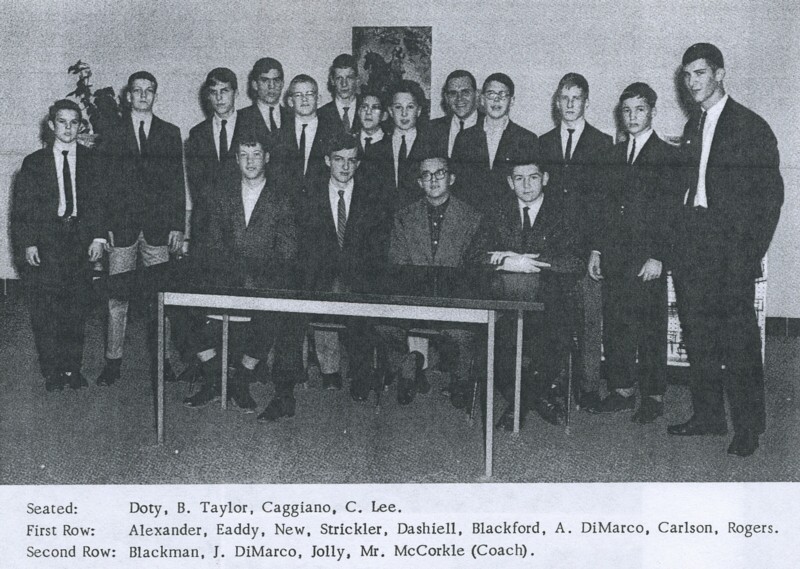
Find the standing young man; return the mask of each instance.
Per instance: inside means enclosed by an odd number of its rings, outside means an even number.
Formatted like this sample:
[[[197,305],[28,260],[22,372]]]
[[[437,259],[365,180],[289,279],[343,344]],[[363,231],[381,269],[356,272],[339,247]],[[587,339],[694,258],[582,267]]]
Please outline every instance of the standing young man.
[[[253,104],[238,111],[238,118],[243,128],[253,132],[261,139],[269,142],[276,137],[278,132],[283,126],[291,123],[291,111],[280,104],[284,83],[284,71],[280,62],[270,57],[265,57],[256,61],[249,75],[249,85],[253,100]]]
[[[470,128],[483,121],[483,115],[478,109],[478,93],[475,77],[467,70],[455,70],[448,75],[442,90],[442,98],[446,112],[445,116],[432,120],[429,125],[429,129],[432,141],[432,147],[436,153],[451,157],[457,136],[466,129]]]
[[[351,54],[340,54],[333,61],[329,69],[327,87],[332,96],[333,100],[322,106],[319,110],[319,119],[327,131],[349,133],[358,132],[357,100],[358,72],[357,60]]]
[[[668,433],[679,436],[720,435],[727,432],[723,392],[727,391],[734,434],[727,453],[743,457],[752,455],[758,447],[759,437],[765,430],[764,377],[760,337],[754,306],[755,280],[761,273],[761,260],[766,253],[778,222],[784,194],[776,139],[768,124],[758,115],[731,98],[724,88],[725,68],[722,52],[713,44],[699,43],[687,48],[682,60],[684,85],[697,106],[686,125],[681,149],[688,175],[684,181],[685,195],[679,225],[675,278],[678,306],[691,368],[692,416],[686,422],[668,427]]]
[[[92,151],[76,143],[82,119],[81,109],[74,101],[58,100],[50,108],[47,124],[54,137],[53,142],[25,158],[16,181],[12,225],[14,244],[24,256],[24,275],[29,287],[31,322],[46,391],[61,390],[66,386],[76,390],[88,385],[81,373],[87,294],[90,283],[89,261],[97,261],[102,257],[105,241],[103,205],[105,201],[100,185],[98,165]]]
[[[158,84],[155,77],[147,71],[138,71],[128,78],[126,98],[130,106],[130,113],[102,144],[108,187],[108,198],[106,206],[109,260],[109,314],[106,344],[106,364],[97,381],[98,385],[110,385],[119,379],[127,321],[129,301],[137,285],[141,285],[153,319],[155,295],[164,279],[169,256],[182,250],[185,225],[185,182],[183,170],[182,141],[179,128],[154,115],[153,107],[157,99]],[[142,273],[137,275],[137,259],[141,259]]]

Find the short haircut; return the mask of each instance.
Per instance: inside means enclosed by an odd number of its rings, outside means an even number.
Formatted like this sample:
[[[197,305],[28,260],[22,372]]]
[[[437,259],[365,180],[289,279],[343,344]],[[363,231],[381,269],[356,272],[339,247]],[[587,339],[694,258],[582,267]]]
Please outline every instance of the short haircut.
[[[534,165],[538,167],[541,172],[545,172],[545,162],[541,154],[533,149],[527,150],[519,149],[516,153],[510,157],[506,163],[507,171],[507,175],[512,175],[514,167]]]
[[[416,82],[411,80],[402,80],[392,85],[390,92],[390,102],[393,102],[395,95],[402,93],[410,93],[414,99],[416,104],[420,107],[424,107],[426,102],[426,96],[420,85]]]
[[[327,88],[332,95],[335,94],[334,74],[336,69],[353,69],[357,77],[358,73],[358,64],[356,58],[349,54],[344,53],[337,56],[333,61],[329,69]]]
[[[265,140],[260,136],[254,128],[248,128],[237,134],[236,141],[236,151],[238,152],[243,147],[251,147],[259,145],[265,153],[268,152],[268,146]]]
[[[294,77],[291,81],[287,90],[290,95],[293,91],[295,86],[299,83],[309,83],[313,84],[315,89],[318,91],[318,85],[315,79],[310,76],[306,74],[299,74]]]
[[[466,70],[459,69],[451,72],[447,77],[444,83],[442,90],[444,95],[446,92],[448,83],[452,80],[462,78],[466,78],[469,80],[473,90],[477,90],[477,83],[475,78],[473,74]]]
[[[343,131],[337,131],[333,134],[325,141],[325,155],[329,157],[335,152],[345,150],[359,149],[358,139],[355,137]],[[357,157],[360,158],[357,151]]]
[[[357,107],[359,107],[363,104],[367,97],[373,97],[377,99],[381,107],[382,112],[386,110],[386,102],[383,93],[377,89],[368,87],[364,87],[358,96],[357,103]]]
[[[50,122],[55,122],[57,113],[62,110],[68,110],[77,112],[79,122],[83,122],[83,116],[81,108],[76,102],[68,99],[62,99],[54,102],[54,104],[49,107],[48,115]]]
[[[441,153],[437,152],[429,151],[423,155],[423,157],[419,159],[417,166],[418,172],[422,172],[422,165],[424,161],[431,160],[442,160],[449,171],[450,167],[450,160],[446,154]]]
[[[710,67],[714,70],[720,68],[724,68],[724,59],[721,51],[715,45],[708,43],[696,43],[688,48],[685,52],[682,59],[682,66],[685,66],[699,59],[703,59],[707,61]]]
[[[506,86],[509,92],[509,96],[513,97],[515,93],[515,87],[514,83],[510,77],[506,74],[502,73],[493,73],[486,78],[481,89],[485,91],[489,83],[494,82],[498,82]]]
[[[220,67],[211,70],[208,74],[205,81],[204,86],[205,89],[209,89],[217,83],[226,83],[230,85],[233,90],[238,90],[238,82],[236,74],[231,69]]]
[[[157,92],[158,84],[156,78],[150,72],[144,71],[137,71],[129,76],[127,83],[127,90],[131,91],[136,80],[146,80],[152,83],[154,92]]]
[[[268,73],[273,70],[277,70],[279,74],[279,79],[284,79],[284,73],[282,65],[278,60],[270,57],[265,57],[256,61],[250,73],[249,78],[250,81],[257,80],[260,75]]]
[[[656,106],[657,98],[657,94],[648,84],[641,82],[636,82],[625,88],[619,98],[619,102],[621,103],[630,98],[641,98],[647,101],[648,104],[651,108]]]
[[[559,82],[556,93],[560,93],[561,89],[568,89],[574,87],[580,88],[584,96],[588,98],[589,94],[589,86],[588,82],[584,76],[577,73],[571,72],[564,75]]]

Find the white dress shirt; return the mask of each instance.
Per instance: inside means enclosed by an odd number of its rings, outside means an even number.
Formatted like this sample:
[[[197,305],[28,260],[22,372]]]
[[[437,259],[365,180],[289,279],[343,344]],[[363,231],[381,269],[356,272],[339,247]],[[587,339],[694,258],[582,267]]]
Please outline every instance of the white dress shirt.
[[[417,135],[417,131],[416,127],[408,130],[395,129],[392,135],[392,147],[394,164],[395,180],[395,186],[399,185],[399,153],[402,142],[402,137],[405,136],[407,157],[411,152],[415,140]]]
[[[504,116],[501,126],[490,125],[489,121],[484,120],[484,127],[489,155],[489,159],[490,169],[493,169],[493,166],[497,151],[503,134],[509,123],[509,116]]]
[[[703,129],[703,142],[701,152],[697,185],[697,190],[693,206],[708,208],[706,188],[706,178],[707,164],[716,127],[720,116],[729,97],[726,93],[716,104],[706,111],[706,116]],[[688,199],[689,190],[687,190],[684,200]]]
[[[654,132],[652,128],[650,128],[645,131],[641,132],[634,136],[629,136],[626,153],[626,161],[628,160],[634,140],[636,140],[636,146],[634,150],[634,155],[632,163],[636,161],[642,149]]]
[[[295,117],[295,133],[297,146],[299,146],[304,124],[307,125],[305,131],[304,165],[303,170],[304,176],[306,172],[310,153],[316,134],[318,126],[318,117],[314,116],[313,118],[309,119],[299,117]]]
[[[270,119],[270,108],[274,109],[273,112],[273,119],[278,129],[281,129],[281,108],[279,104],[271,105],[266,104],[259,100],[256,100],[257,106],[267,127],[267,130],[271,132]]]
[[[237,112],[235,111],[226,119],[221,119],[214,113],[212,121],[214,143],[218,159],[220,151],[219,144],[219,138],[222,125],[221,121],[226,120],[226,135],[228,150],[232,149],[232,144],[237,116]]]
[[[63,174],[63,164],[64,158],[63,151],[68,151],[67,159],[70,170],[70,177],[72,192],[73,211],[72,216],[78,216],[78,209],[76,179],[76,152],[77,142],[67,145],[56,139],[53,146],[53,152],[54,156],[59,189],[59,198],[58,215],[63,216],[66,211],[66,203]]]
[[[524,223],[524,213],[523,208],[528,207],[529,209],[530,227],[533,227],[543,202],[544,194],[542,193],[535,201],[529,204],[518,199],[518,203],[520,224]]]
[[[241,188],[241,192],[245,218],[246,226],[248,225],[257,202],[265,186],[265,180],[258,187],[253,187],[242,181]]]
[[[370,145],[375,144],[380,141],[384,138],[384,134],[383,129],[379,128],[376,132],[372,134],[368,134],[361,129],[360,136],[361,147],[364,148],[366,143],[366,138],[371,138]]]
[[[131,111],[131,117],[138,148],[141,153],[141,149],[139,137],[139,126],[142,121],[144,122],[144,130],[146,139],[149,139],[153,115],[152,113],[138,113]]]
[[[562,157],[566,158],[566,150],[569,137],[568,129],[573,129],[572,138],[572,144],[570,152],[571,156],[573,156],[579,140],[585,128],[586,122],[582,116],[574,125],[569,126],[563,122],[561,124],[560,131],[562,150]]]
[[[354,184],[354,180],[351,179],[349,183],[344,187],[340,187],[335,184],[333,180],[329,180],[329,198],[332,216],[337,233],[338,231],[338,213],[339,191],[344,191],[343,197],[345,202],[345,206],[346,218],[349,219],[350,211],[350,204],[352,199]]]
[[[344,114],[344,108],[347,107],[348,109],[348,117],[351,127],[352,127],[356,113],[357,105],[357,101],[355,98],[351,101],[344,102],[336,98],[334,100],[340,120],[343,120]]]
[[[472,112],[472,114],[462,120],[455,114],[452,116],[451,121],[448,142],[448,157],[452,157],[453,148],[457,137],[461,130],[461,121],[464,121],[463,129],[469,128],[477,124],[478,116],[477,110]]]

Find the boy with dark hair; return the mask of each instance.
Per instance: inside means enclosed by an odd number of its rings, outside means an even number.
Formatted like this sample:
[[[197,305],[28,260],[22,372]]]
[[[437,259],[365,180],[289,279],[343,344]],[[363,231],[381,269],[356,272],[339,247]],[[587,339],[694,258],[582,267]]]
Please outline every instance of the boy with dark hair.
[[[346,133],[358,132],[357,116],[356,112],[357,108],[358,66],[356,58],[349,54],[340,54],[333,61],[329,69],[327,88],[333,98],[333,100],[319,108],[319,118],[327,130],[332,132],[339,131]]]
[[[248,77],[249,93],[253,101],[252,105],[238,111],[239,117],[243,127],[254,132],[267,142],[276,136],[279,129],[291,122],[291,111],[280,104],[284,85],[284,75],[283,68],[280,62],[270,57],[265,57],[256,61]]]
[[[478,95],[475,77],[468,71],[460,69],[452,72],[447,77],[442,90],[442,106],[446,113],[445,116],[432,120],[429,125],[433,148],[440,154],[445,154],[451,158],[457,136],[466,129],[470,128],[483,121],[483,114],[478,108]]]

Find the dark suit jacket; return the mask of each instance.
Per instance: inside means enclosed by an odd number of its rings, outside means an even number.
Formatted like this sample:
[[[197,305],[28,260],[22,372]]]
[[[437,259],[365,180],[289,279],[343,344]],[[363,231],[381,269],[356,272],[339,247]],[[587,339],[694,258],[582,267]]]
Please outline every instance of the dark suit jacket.
[[[52,230],[58,214],[59,196],[58,180],[52,146],[48,146],[25,157],[15,183],[11,222],[12,242],[17,253],[24,255],[25,249],[36,245],[41,250],[57,236]],[[78,144],[76,152],[76,192],[77,210],[80,221],[79,231],[81,242],[87,246],[94,238],[106,238],[104,205],[106,200],[100,178],[101,172],[96,153]]]
[[[777,225],[784,196],[784,187],[779,168],[780,162],[776,139],[769,125],[757,114],[729,98],[718,120],[708,158],[706,176],[706,190],[710,216],[714,216],[714,224],[720,231],[712,238],[716,240],[712,245],[726,251],[732,271],[750,275],[754,278],[760,275],[760,261],[766,253]],[[692,116],[684,128],[682,151],[686,177],[682,185],[684,192],[696,182],[697,171],[693,164],[696,128],[698,124],[698,116]]]
[[[318,116],[321,124],[324,124],[327,132],[346,132],[334,100],[332,100],[318,109]],[[359,132],[360,126],[357,110],[357,104],[354,100],[353,104],[350,108],[348,113],[350,120],[351,128],[348,133],[355,133]]]
[[[654,131],[632,165],[627,164],[627,142],[619,143],[612,149],[606,173],[602,201],[600,232],[592,241],[592,248],[601,252],[601,265],[604,275],[634,277],[649,258],[663,262],[666,271],[673,258],[672,251],[674,225],[682,197],[678,176],[677,149],[662,141]]]
[[[104,138],[100,151],[104,159],[108,186],[107,229],[118,233],[126,229],[138,232],[144,224],[157,228],[165,241],[169,231],[185,231],[185,180],[184,176],[181,133],[178,127],[153,116],[144,155],[140,154],[137,141],[138,135],[129,116],[126,116],[117,128],[108,133]]]
[[[452,116],[448,114],[442,117],[437,118],[430,121],[427,128],[431,141],[431,148],[437,155],[446,156],[448,155],[450,129]],[[483,113],[478,112],[478,118],[475,126],[482,126],[484,118]]]
[[[462,132],[456,139],[452,161],[456,179],[453,192],[457,196],[482,212],[488,212],[501,200],[508,190],[507,177],[509,173],[509,166],[519,155],[530,155],[537,152],[538,142],[535,134],[510,120],[499,143],[493,166],[489,166],[489,151],[483,125],[476,125]]]
[[[510,192],[486,218],[486,231],[488,238],[487,251],[513,251],[520,254],[535,253],[540,255],[539,260],[547,262],[552,265],[549,271],[564,273],[582,273],[586,267],[581,255],[579,236],[572,210],[564,207],[562,201],[545,196],[538,214],[530,231],[523,232],[517,197]]]
[[[387,134],[381,141],[371,146],[371,153],[368,159],[374,166],[374,174],[380,185],[384,194],[393,203],[396,210],[418,199],[424,195],[417,181],[419,161],[428,155],[430,142],[428,132],[417,127],[417,134],[413,145],[408,151],[407,169],[397,178],[399,183],[395,184],[395,169],[391,133]]]
[[[331,134],[330,127],[325,125],[323,121],[319,120],[315,137],[312,143],[305,173],[303,171],[303,154],[299,151],[295,134],[295,123],[292,119],[282,126],[274,140],[275,144],[271,151],[269,171],[272,187],[278,187],[289,192],[293,197],[300,202],[304,201],[319,181],[328,177],[329,170],[325,163],[325,145]]]
[[[353,272],[360,273],[380,268],[385,262],[391,225],[390,211],[371,190],[368,186],[358,180],[355,181],[346,227],[343,247],[339,247],[333,213],[330,204],[328,186],[328,180],[320,180],[311,195],[302,233],[303,257],[308,259],[309,270],[305,276],[312,282]]]
[[[237,129],[240,132],[254,132],[258,139],[266,142],[269,146],[269,151],[274,143],[277,132],[271,132],[267,123],[258,107],[257,103],[254,102],[249,106],[237,111]],[[286,125],[293,124],[293,116],[290,110],[283,106],[279,106],[280,112],[281,129]],[[241,123],[241,129],[238,128]]]
[[[480,245],[481,213],[454,196],[450,196],[441,231],[440,238],[435,257],[432,253],[427,200],[423,198],[408,205],[395,214],[389,249],[389,263],[399,265],[439,266],[456,267],[478,263],[485,252]]]

